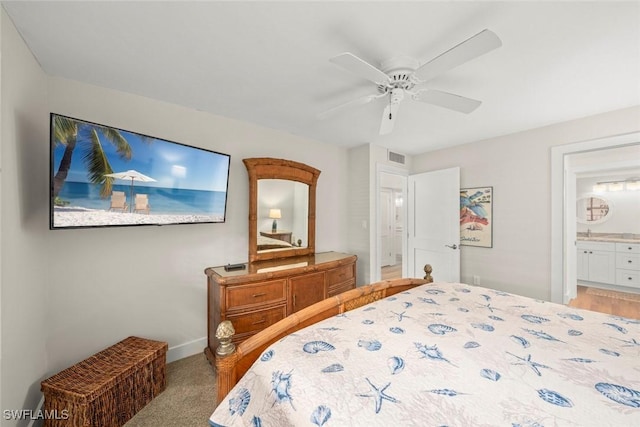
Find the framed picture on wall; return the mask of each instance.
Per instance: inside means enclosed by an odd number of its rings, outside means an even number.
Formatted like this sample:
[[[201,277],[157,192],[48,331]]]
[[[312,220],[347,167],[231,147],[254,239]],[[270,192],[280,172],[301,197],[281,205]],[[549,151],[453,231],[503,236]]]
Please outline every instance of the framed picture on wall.
[[[470,188],[460,189],[460,241],[461,245],[492,248],[492,236],[493,222],[492,217],[493,195],[493,187],[476,187]]]

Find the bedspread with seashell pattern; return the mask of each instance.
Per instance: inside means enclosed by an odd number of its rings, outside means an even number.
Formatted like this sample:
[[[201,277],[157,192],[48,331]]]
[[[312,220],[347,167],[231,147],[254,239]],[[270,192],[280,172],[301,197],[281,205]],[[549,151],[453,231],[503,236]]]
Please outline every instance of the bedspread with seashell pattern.
[[[453,283],[434,283],[424,285],[328,319],[289,335],[267,349],[213,413],[209,421],[212,426],[497,426],[640,426],[640,321],[581,310],[481,287]]]

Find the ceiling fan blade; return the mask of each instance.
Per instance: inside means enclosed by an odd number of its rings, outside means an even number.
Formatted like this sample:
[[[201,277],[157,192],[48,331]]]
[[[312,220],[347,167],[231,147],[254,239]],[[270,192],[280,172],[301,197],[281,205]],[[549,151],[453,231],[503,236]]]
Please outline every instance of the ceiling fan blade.
[[[336,106],[324,111],[317,114],[317,119],[324,119],[344,109],[352,107],[366,104],[379,97],[384,96],[384,94],[373,94],[371,95],[367,95]]]
[[[395,122],[399,108],[400,103],[395,103],[393,104],[388,104],[385,108],[383,112],[379,133],[381,135],[390,134],[393,130]]]
[[[502,42],[496,34],[486,29],[464,41],[419,67],[413,74],[422,81],[427,81],[432,79],[439,75],[468,61],[484,54],[501,46]]]
[[[413,98],[418,101],[428,103],[456,111],[469,114],[481,105],[481,101],[437,90],[426,89],[418,92]]]
[[[345,52],[330,59],[330,62],[340,66],[353,73],[377,84],[389,83],[389,77],[383,72],[367,62],[348,52]]]

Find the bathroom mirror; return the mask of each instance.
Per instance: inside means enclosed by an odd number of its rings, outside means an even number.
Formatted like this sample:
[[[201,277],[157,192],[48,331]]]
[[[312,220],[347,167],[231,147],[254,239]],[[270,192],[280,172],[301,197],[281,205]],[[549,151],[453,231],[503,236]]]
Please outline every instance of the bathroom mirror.
[[[583,224],[598,224],[610,219],[612,212],[612,206],[610,201],[600,195],[590,194],[585,196],[578,198],[576,202],[577,203],[576,207],[577,221]]]
[[[269,158],[251,158],[243,160],[249,175],[250,192],[249,207],[249,261],[254,261],[284,258],[315,253],[315,221],[316,185],[320,171],[307,165],[289,160]]]

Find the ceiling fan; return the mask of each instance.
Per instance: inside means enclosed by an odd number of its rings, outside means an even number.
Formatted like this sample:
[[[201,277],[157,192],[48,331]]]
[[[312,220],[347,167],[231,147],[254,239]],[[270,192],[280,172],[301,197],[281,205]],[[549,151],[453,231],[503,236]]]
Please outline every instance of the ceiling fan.
[[[400,103],[408,95],[414,100],[439,106],[463,113],[470,113],[480,106],[481,101],[433,89],[419,87],[424,83],[449,70],[501,46],[502,42],[496,34],[486,29],[421,65],[415,59],[407,57],[397,57],[382,63],[379,69],[351,53],[346,52],[331,58],[330,62],[340,66],[349,71],[374,83],[377,85],[377,93],[364,96],[334,107],[319,114],[318,118],[324,118],[346,108],[365,104],[379,98],[387,97],[389,101],[384,109],[379,134],[389,134],[393,129]]]

